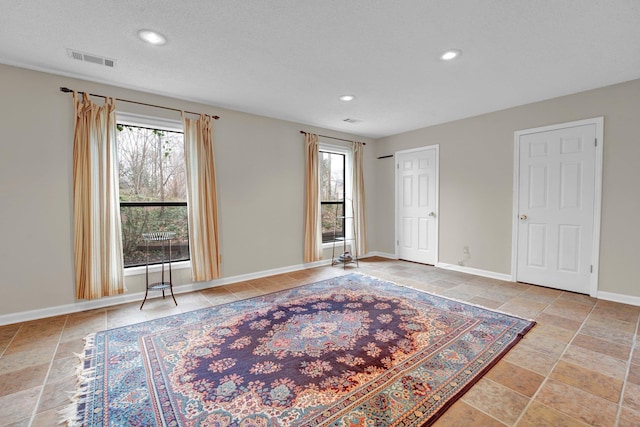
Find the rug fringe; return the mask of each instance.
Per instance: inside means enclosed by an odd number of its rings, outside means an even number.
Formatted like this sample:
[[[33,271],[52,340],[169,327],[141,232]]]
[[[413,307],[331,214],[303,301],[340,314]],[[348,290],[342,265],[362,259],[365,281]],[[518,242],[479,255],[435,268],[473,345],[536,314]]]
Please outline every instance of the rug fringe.
[[[89,392],[91,382],[95,380],[96,376],[96,369],[93,362],[95,355],[95,342],[96,334],[94,333],[84,337],[84,350],[82,354],[73,353],[78,358],[79,363],[76,369],[77,383],[77,389],[73,392],[69,392],[71,403],[57,413],[62,417],[58,424],[65,424],[69,427],[78,427],[82,425],[82,418],[79,413],[79,408],[89,400],[87,395]]]

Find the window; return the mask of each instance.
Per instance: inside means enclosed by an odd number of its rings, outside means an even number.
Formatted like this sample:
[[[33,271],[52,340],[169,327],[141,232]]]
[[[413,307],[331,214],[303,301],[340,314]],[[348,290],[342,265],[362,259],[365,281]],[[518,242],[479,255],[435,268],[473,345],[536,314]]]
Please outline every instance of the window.
[[[349,192],[349,183],[346,178],[350,158],[346,149],[335,147],[321,146],[319,151],[321,215],[322,221],[322,243],[328,243],[348,237],[349,231],[345,229],[345,212],[349,212],[349,208],[346,204]]]
[[[153,120],[141,124],[131,120],[122,120],[119,114],[117,140],[118,146],[119,182],[124,264],[125,268],[146,264],[146,243],[142,238],[143,233],[159,231],[176,232],[172,245],[171,260],[176,261],[189,260],[189,251],[186,182],[186,171],[183,136],[180,123],[174,123],[172,128],[155,124]],[[149,264],[160,263],[163,257],[160,242],[149,242],[150,251]],[[164,253],[166,259],[169,253]]]

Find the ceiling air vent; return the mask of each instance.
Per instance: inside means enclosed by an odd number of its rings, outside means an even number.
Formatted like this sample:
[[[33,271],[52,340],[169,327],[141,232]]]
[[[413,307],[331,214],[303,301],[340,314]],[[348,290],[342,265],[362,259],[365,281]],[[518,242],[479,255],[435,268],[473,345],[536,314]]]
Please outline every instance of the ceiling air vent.
[[[350,118],[346,118],[342,120],[344,121],[342,122],[351,123],[356,123],[362,121],[360,120]]]
[[[99,56],[100,55],[91,54],[70,49],[67,49],[69,57],[73,59],[92,63],[112,68],[115,66],[115,60]]]

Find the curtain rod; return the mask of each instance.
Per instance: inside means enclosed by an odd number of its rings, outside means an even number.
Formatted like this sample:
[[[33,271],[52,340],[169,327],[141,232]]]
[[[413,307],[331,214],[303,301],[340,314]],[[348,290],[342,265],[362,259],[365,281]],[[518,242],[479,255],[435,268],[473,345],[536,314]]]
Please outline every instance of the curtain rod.
[[[321,135],[317,135],[320,137],[332,139],[342,141],[349,142],[353,142],[355,141],[340,138],[329,136]],[[302,130],[300,130],[300,133],[303,134],[308,134],[310,133]],[[366,143],[361,143],[364,145],[366,145]]]
[[[116,101],[124,102],[146,106],[163,109],[180,112],[183,112],[191,114],[200,115],[199,113],[183,110],[152,104],[135,101],[127,100],[125,99],[115,98]],[[60,87],[60,91],[65,93],[69,93],[73,91],[73,90],[66,87]],[[106,96],[90,93],[88,95],[98,97],[106,99]],[[211,117],[217,121],[220,117],[216,115],[215,116],[209,115]],[[83,94],[86,93],[80,91],[76,93]]]

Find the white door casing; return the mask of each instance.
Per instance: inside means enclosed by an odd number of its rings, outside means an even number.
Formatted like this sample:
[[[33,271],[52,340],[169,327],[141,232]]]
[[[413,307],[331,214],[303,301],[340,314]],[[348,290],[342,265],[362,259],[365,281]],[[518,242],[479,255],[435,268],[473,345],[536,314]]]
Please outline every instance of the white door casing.
[[[515,132],[513,250],[512,269],[514,280],[596,296],[597,284],[602,163],[603,129],[603,118],[597,118]]]
[[[438,207],[439,145],[409,150],[405,150],[395,153],[396,163],[396,254],[399,259],[434,265],[438,262]]]

